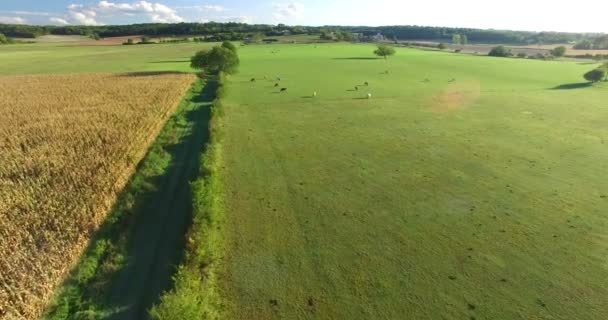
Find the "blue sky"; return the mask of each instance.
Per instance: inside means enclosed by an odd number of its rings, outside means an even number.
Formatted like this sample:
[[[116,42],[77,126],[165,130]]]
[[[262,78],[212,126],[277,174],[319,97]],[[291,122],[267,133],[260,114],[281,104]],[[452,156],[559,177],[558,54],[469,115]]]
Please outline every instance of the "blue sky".
[[[200,22],[215,21],[219,22],[234,21],[238,22],[301,25],[421,25],[545,31],[601,32],[608,32],[608,0],[588,0],[580,4],[550,0],[457,0],[302,0],[298,1],[238,0],[98,0],[0,0],[0,23],[16,23],[69,25],[122,24],[152,22]]]

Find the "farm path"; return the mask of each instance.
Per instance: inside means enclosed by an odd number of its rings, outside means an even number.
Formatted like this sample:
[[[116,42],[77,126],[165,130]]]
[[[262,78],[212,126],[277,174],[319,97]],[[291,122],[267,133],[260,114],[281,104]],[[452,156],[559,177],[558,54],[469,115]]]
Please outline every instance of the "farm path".
[[[171,154],[171,162],[168,169],[156,181],[155,192],[147,196],[145,215],[141,222],[135,225],[130,235],[128,254],[126,258],[128,263],[112,282],[109,298],[110,305],[119,311],[111,316],[112,320],[123,320],[147,319],[147,312],[156,303],[163,292],[172,286],[171,279],[176,266],[182,261],[185,243],[185,234],[190,224],[192,213],[192,197],[189,183],[199,175],[200,155],[208,140],[208,123],[210,115],[210,108],[215,92],[214,84],[208,83],[199,95],[194,97],[186,110],[186,120],[180,122],[174,136],[176,143],[164,149]]]

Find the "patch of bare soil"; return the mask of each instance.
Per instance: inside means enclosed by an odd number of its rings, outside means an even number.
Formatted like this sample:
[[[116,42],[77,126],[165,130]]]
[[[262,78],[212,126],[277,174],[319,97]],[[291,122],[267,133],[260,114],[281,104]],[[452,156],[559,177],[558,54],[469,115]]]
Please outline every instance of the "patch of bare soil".
[[[451,83],[444,89],[430,99],[427,104],[428,108],[435,113],[447,113],[454,112],[468,108],[478,100],[481,94],[481,89],[479,81],[468,80],[460,82],[456,81]]]

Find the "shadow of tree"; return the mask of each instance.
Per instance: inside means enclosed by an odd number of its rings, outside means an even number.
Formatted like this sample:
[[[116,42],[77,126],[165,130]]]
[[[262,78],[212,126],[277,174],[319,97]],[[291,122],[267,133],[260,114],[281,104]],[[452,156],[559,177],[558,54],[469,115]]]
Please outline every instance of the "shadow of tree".
[[[580,89],[590,87],[592,86],[592,83],[588,82],[583,82],[585,83],[574,83],[558,85],[558,86],[551,88],[553,90],[567,90]]]

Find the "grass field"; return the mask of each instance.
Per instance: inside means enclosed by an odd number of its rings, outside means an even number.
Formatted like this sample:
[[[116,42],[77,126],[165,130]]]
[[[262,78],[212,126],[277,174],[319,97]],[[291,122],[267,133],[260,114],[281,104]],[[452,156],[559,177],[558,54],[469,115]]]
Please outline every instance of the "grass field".
[[[397,48],[396,57],[375,60],[372,45],[311,44],[307,45],[259,45],[240,47],[241,72],[228,78],[221,125],[216,123],[221,141],[210,182],[196,168],[208,117],[209,93],[192,94],[157,141],[126,189],[97,237],[111,248],[100,251],[92,244],[51,308],[50,319],[69,319],[79,317],[119,319],[140,318],[167,285],[167,277],[179,257],[180,239],[190,210],[206,211],[196,193],[220,199],[221,221],[209,224],[205,211],[195,220],[213,239],[192,233],[187,244],[195,255],[191,269],[195,278],[179,277],[175,295],[178,307],[157,308],[157,319],[173,319],[175,308],[206,311],[189,317],[241,319],[603,319],[608,308],[608,184],[601,174],[608,169],[607,84],[585,85],[581,75],[595,66],[585,63],[494,58]],[[0,47],[0,75],[66,73],[170,71],[191,72],[188,59],[196,50],[212,45],[195,43],[142,46],[80,46],[52,43]],[[10,81],[11,96],[1,101],[22,104],[29,91]],[[196,178],[194,199],[190,199],[189,182]],[[205,195],[210,184],[222,195]],[[85,99],[81,105],[98,105]],[[204,255],[212,250],[212,260]]]
[[[69,73],[110,72],[174,71],[190,72],[189,59],[195,51],[212,46],[213,44],[207,43],[166,44],[156,45],[111,46],[75,45],[67,43],[41,43],[37,44],[3,46],[0,50],[0,75],[30,74]]]
[[[371,45],[295,45],[276,48],[260,46],[243,48],[241,73],[232,79],[225,105],[224,179],[226,183],[225,256],[219,282],[228,305],[226,319],[603,319],[608,308],[608,217],[608,184],[601,173],[608,170],[607,87],[581,85],[581,75],[593,66],[570,63],[503,59],[401,49],[390,60],[373,59]],[[279,94],[272,81],[262,81],[263,77],[282,79],[280,86],[289,90]],[[368,80],[371,86],[353,89]],[[362,99],[368,91],[374,98]]]

